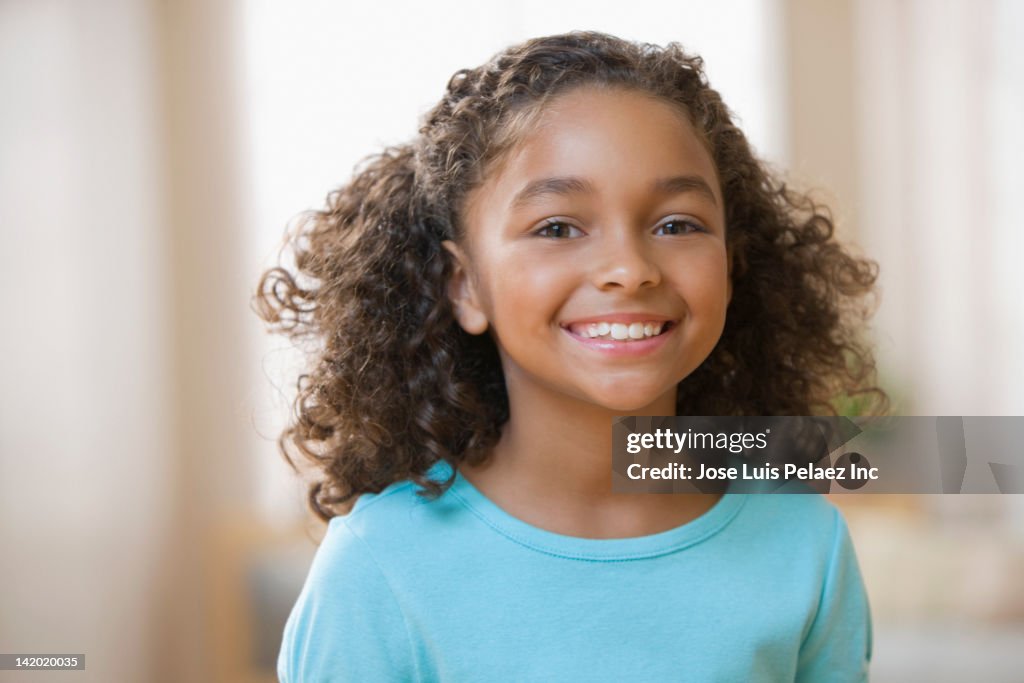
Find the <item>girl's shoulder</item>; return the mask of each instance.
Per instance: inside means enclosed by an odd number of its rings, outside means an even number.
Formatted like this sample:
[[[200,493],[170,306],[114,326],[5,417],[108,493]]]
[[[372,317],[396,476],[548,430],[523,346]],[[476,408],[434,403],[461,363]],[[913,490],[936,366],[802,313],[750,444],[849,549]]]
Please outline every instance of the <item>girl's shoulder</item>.
[[[429,527],[450,516],[453,511],[454,504],[448,492],[433,500],[421,495],[422,488],[415,482],[407,479],[393,483],[378,493],[364,493],[359,497],[349,513],[332,518],[328,524],[328,536],[344,533],[342,529],[371,544],[403,544],[422,537],[429,532]],[[427,471],[427,476],[435,481],[444,482],[452,469],[446,463],[437,463]]]
[[[348,514],[335,517],[329,521],[326,533],[316,552],[300,594],[286,622],[277,663],[279,679],[283,682],[313,680],[385,680],[393,674],[396,680],[413,680],[415,676],[408,638],[408,626],[395,596],[395,568],[403,565],[388,556],[397,548],[409,549],[409,542],[422,535],[414,529],[409,511],[414,495],[412,482],[399,482],[376,494],[364,494]]]
[[[803,557],[815,563],[835,561],[836,556],[851,548],[852,542],[846,520],[838,507],[826,497],[818,493],[750,494],[738,523],[738,530],[775,547],[789,548],[793,558]]]

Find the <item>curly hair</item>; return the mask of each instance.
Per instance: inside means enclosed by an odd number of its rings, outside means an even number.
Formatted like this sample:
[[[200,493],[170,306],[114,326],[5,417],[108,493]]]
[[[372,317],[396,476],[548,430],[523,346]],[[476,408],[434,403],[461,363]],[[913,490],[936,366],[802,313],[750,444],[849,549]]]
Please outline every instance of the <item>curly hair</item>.
[[[832,214],[808,195],[789,189],[755,154],[703,72],[703,61],[674,42],[664,47],[627,41],[602,33],[580,31],[529,40],[499,53],[479,68],[456,71],[443,98],[425,116],[416,138],[365,159],[347,184],[329,193],[325,209],[305,213],[284,239],[295,257],[294,268],[275,267],[262,274],[254,301],[257,312],[274,332],[314,341],[308,372],[299,377],[292,419],[278,440],[282,455],[297,472],[290,446],[314,464],[320,478],[310,485],[308,505],[324,521],[345,510],[364,492],[376,492],[401,479],[412,479],[426,496],[440,496],[453,481],[433,482],[425,473],[436,461],[479,463],[486,459],[510,413],[498,351],[489,335],[470,336],[457,324],[447,288],[455,264],[441,242],[465,237],[460,219],[467,194],[480,185],[548,101],[578,86],[618,87],[648,93],[676,106],[689,117],[717,167],[723,194],[733,289],[723,334],[709,357],[678,386],[678,415],[836,415],[836,398],[871,396],[880,413],[888,403],[885,393],[875,385],[875,360],[862,332],[872,311],[877,264],[849,253],[835,241]]]

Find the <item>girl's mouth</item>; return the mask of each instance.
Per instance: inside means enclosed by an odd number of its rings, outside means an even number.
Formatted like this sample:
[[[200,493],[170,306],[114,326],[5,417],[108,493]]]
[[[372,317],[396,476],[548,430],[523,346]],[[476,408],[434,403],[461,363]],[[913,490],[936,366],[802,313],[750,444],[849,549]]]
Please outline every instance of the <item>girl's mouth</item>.
[[[652,352],[663,346],[673,333],[678,325],[676,321],[651,321],[640,323],[592,323],[574,324],[562,327],[566,334],[581,345],[604,355],[619,356],[637,356]]]

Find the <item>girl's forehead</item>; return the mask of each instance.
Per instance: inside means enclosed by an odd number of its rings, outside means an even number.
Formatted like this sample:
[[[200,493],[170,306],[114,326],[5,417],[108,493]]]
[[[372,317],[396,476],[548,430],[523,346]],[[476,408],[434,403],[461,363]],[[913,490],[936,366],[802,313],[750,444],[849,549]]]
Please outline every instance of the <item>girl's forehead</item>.
[[[713,159],[684,111],[674,104],[648,94],[619,88],[580,88],[558,96],[547,104],[518,135],[505,160],[490,178],[492,188],[500,193],[517,192],[522,184],[532,178],[555,176],[587,176],[596,184],[617,184],[675,175],[702,176],[719,197],[717,172]]]

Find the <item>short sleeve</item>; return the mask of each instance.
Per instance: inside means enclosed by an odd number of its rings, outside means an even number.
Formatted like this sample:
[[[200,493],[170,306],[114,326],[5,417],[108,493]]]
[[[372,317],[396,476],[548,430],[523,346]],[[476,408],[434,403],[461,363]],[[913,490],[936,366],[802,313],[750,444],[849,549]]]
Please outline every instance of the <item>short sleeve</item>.
[[[841,683],[867,681],[872,651],[872,627],[869,603],[847,525],[838,510],[833,508],[835,515],[835,535],[829,563],[816,615],[801,645],[796,679],[797,683],[812,682]]]
[[[303,587],[286,623],[277,664],[279,680],[283,683],[335,683],[415,679],[408,630],[399,606],[385,577],[365,542],[353,533],[344,518],[332,519],[323,541],[318,549]]]

